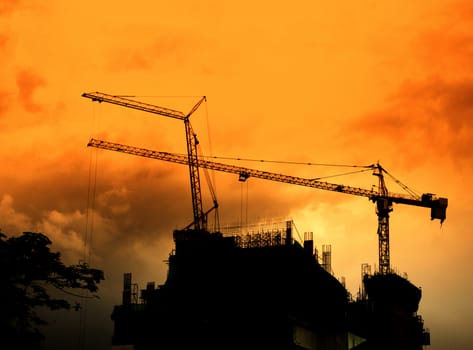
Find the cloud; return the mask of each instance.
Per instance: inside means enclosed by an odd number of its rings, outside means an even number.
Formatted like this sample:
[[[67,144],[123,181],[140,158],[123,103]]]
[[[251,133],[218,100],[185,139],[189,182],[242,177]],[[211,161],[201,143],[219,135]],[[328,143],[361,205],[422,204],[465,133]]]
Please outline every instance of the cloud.
[[[112,215],[116,215],[125,214],[130,210],[130,204],[128,199],[129,193],[128,189],[123,186],[118,188],[113,188],[104,192],[99,194],[97,201],[101,207],[108,209]]]
[[[142,162],[131,157],[122,162],[113,163],[104,157],[98,164],[97,177],[92,176],[88,184],[89,161],[86,156],[80,156],[74,153],[66,153],[61,157],[50,160],[37,156],[35,149],[33,154],[25,152],[22,157],[30,160],[27,170],[14,175],[9,171],[1,175],[0,195],[4,196],[1,202],[1,217],[0,228],[7,234],[18,234],[24,231],[41,231],[47,235],[53,235],[52,240],[76,259],[82,248],[86,225],[94,236],[92,246],[93,255],[103,260],[111,253],[110,245],[113,241],[113,249],[125,249],[138,241],[151,243],[162,237],[170,238],[174,228],[185,225],[191,219],[190,200],[185,168],[180,171],[173,167],[170,171],[151,162]],[[6,194],[7,185],[14,197]],[[96,171],[92,168],[92,175]]]
[[[30,213],[18,209],[12,196],[5,193],[0,201],[0,216],[2,232],[9,236],[15,236],[25,231],[40,232],[45,234],[50,238],[53,243],[53,250],[59,250],[69,263],[76,263],[83,256],[84,246],[83,236],[79,232],[83,226],[84,214],[77,210],[69,213],[62,213],[56,210],[44,211],[39,217],[35,217],[34,213]]]
[[[153,246],[162,241],[157,256],[166,257],[172,244],[172,230],[184,227],[193,220],[187,167],[138,157],[117,157],[111,152],[101,155],[97,164],[97,171],[95,176],[94,162],[89,162],[86,155],[67,153],[49,160],[26,152],[21,158],[30,159],[28,171],[19,173],[15,178],[11,178],[13,169],[2,175],[2,183],[7,184],[15,197],[15,205],[11,196],[4,199],[2,213],[8,220],[0,225],[6,234],[17,234],[23,231],[39,231],[51,237],[52,241],[67,258],[76,261],[83,256],[85,239],[91,247],[93,260],[114,269],[113,265],[119,257],[127,254],[136,255],[135,248],[140,245]],[[236,175],[219,173],[218,180],[217,198],[220,205],[220,217],[222,223],[239,222],[242,214],[251,222],[266,217],[287,216],[290,210],[302,206],[315,196],[323,202],[322,194],[310,189],[299,189],[293,185],[254,179],[242,185]],[[205,181],[202,176],[202,187],[205,211],[210,208],[211,203]]]
[[[414,71],[403,79],[394,92],[375,110],[363,114],[343,128],[341,133],[346,142],[344,146],[351,152],[360,156],[357,146],[362,140],[374,159],[394,159],[398,162],[397,166],[410,167],[415,164],[444,160],[456,166],[465,166],[471,163],[473,155],[473,126],[471,122],[473,109],[473,76],[470,68],[473,51],[473,7],[470,1],[456,1],[448,4],[441,4],[440,8],[431,7],[425,15],[425,24],[430,23],[422,31],[418,31],[410,42],[408,55]]]
[[[19,97],[20,103],[26,111],[34,113],[41,112],[43,109],[41,105],[37,104],[34,100],[34,94],[36,90],[40,87],[45,86],[45,80],[39,75],[31,70],[27,69],[23,69],[18,72],[16,77],[17,85],[19,92]]]
[[[14,200],[12,196],[8,194],[3,194],[2,198],[0,201],[0,217],[1,221],[0,226],[2,232],[7,234],[12,232],[16,233],[22,230],[27,231],[31,228],[31,222],[30,218],[26,214],[16,211],[13,206]]]
[[[422,81],[405,83],[389,98],[384,107],[374,112],[365,114],[350,124],[344,131],[348,138],[350,144],[365,140],[376,150],[381,154],[399,154],[406,166],[421,162],[426,159],[433,159],[444,157],[455,162],[465,163],[470,161],[473,156],[473,126],[471,122],[473,110],[473,80],[449,81],[439,78],[433,78]]]
[[[44,213],[40,221],[36,225],[35,231],[45,233],[50,238],[53,243],[55,248],[61,252],[62,256],[66,258],[69,263],[77,263],[84,255],[84,234],[79,232],[82,231],[84,219],[84,214],[77,210],[69,213],[62,213],[56,210],[52,210]]]

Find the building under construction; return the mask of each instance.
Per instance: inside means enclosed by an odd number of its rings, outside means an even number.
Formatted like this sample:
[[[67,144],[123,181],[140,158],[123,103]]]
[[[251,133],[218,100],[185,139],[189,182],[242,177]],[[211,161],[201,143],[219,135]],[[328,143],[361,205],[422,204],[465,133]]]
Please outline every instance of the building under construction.
[[[405,279],[393,274],[364,276],[365,293],[353,301],[344,286],[330,273],[329,254],[320,263],[312,240],[307,237],[302,245],[292,238],[292,224],[289,220],[284,229],[241,236],[227,236],[222,233],[179,229],[174,232],[175,250],[170,254],[168,275],[164,284],[156,286],[150,282],[137,296],[138,288],[132,283],[130,274],[126,274],[123,293],[123,304],[115,307],[111,316],[114,323],[113,346],[129,345],[131,349],[304,349],[394,349],[419,350],[430,343],[429,336],[417,311],[421,295],[420,290]]]
[[[183,229],[174,231],[175,249],[169,258],[169,271],[165,283],[156,287],[152,282],[139,294],[131,282],[131,276],[126,274],[122,305],[115,307],[112,316],[115,325],[113,343],[117,346],[126,345],[134,349],[184,349],[188,348],[217,349],[357,349],[418,350],[430,343],[429,332],[424,330],[422,318],[416,315],[422,292],[406,279],[392,273],[390,266],[389,220],[394,204],[399,204],[430,208],[432,219],[445,220],[448,200],[429,193],[419,195],[397,180],[378,163],[359,167],[364,171],[371,171],[379,179],[377,188],[366,189],[322,181],[318,178],[304,178],[258,170],[204,160],[198,157],[198,139],[191,126],[189,118],[205,100],[205,96],[186,114],[172,109],[160,107],[123,97],[94,92],[81,95],[94,101],[108,103],[176,119],[184,122],[187,150],[187,155],[154,151],[101,140],[91,139],[88,146],[186,165],[189,169],[193,214],[193,222]],[[302,245],[293,240],[291,223],[283,229],[269,234],[260,232],[250,236],[224,235],[218,227],[213,231],[207,230],[207,215],[219,206],[212,190],[213,208],[203,211],[199,168],[236,174],[241,182],[251,177],[364,197],[374,203],[378,220],[379,271],[375,274],[363,274],[363,291],[356,300],[352,300],[344,285],[331,275],[330,262],[330,250],[323,250],[320,264],[312,240],[306,238]],[[392,177],[408,194],[389,193],[385,183],[385,175]]]

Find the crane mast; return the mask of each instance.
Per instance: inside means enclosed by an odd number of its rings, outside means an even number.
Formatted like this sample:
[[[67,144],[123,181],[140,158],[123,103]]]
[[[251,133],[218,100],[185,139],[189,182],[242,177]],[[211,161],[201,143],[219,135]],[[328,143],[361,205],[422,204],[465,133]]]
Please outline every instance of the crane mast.
[[[423,207],[431,209],[431,220],[439,219],[442,224],[446,217],[446,209],[448,205],[448,199],[434,196],[433,194],[427,193],[419,197],[388,192],[384,179],[384,168],[378,163],[366,167],[373,169],[373,174],[379,178],[378,191],[331,183],[322,181],[258,170],[200,159],[198,165],[202,168],[236,174],[241,182],[251,177],[292,184],[365,197],[376,204],[376,212],[378,217],[379,257],[379,268],[381,274],[388,274],[390,270],[389,237],[389,213],[393,210],[392,205],[395,203]],[[172,153],[162,152],[94,139],[91,139],[87,146],[119,152],[186,165],[189,165],[189,157]]]
[[[198,153],[197,149],[199,142],[196,135],[193,130],[189,118],[207,98],[204,95],[194,106],[187,115],[179,111],[133,100],[124,97],[111,95],[99,92],[92,92],[90,93],[83,93],[82,96],[90,99],[99,103],[104,102],[159,115],[181,120],[184,122],[186,139],[187,155],[187,162],[189,170],[191,192],[194,224],[194,228],[198,230],[206,228],[206,219],[207,215],[203,211],[202,199],[200,182]]]
[[[378,217],[378,244],[379,268],[381,274],[388,274],[390,271],[390,259],[389,236],[389,214],[392,210],[392,203],[389,199],[388,191],[384,180],[383,169],[378,163],[373,173],[373,174],[379,178],[378,191],[379,195],[376,201],[376,213]]]

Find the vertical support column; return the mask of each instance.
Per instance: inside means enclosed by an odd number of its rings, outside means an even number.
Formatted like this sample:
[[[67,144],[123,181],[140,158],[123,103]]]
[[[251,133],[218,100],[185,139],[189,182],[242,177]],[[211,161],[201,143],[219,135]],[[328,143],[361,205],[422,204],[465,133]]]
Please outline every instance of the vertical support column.
[[[312,256],[314,253],[313,234],[313,233],[314,232],[304,232],[304,250],[311,254]]]
[[[131,304],[132,294],[132,289],[131,291],[132,282],[131,284],[132,278],[132,274],[130,273],[124,273],[124,280],[122,296],[122,305],[129,305]]]
[[[193,131],[188,118],[184,119],[186,135],[188,158],[190,178],[190,182],[192,199],[194,222],[194,227],[196,230],[205,229],[204,214],[203,214],[201,193],[199,172],[198,163],[198,157],[197,148],[198,142],[196,134]]]
[[[378,238],[379,260],[379,274],[385,275],[390,273],[390,259],[389,236],[389,214],[392,210],[392,201],[387,198],[389,194],[384,179],[383,172],[384,170],[378,162],[373,175],[378,176],[379,180],[379,196],[374,200],[376,203],[376,211],[378,218],[378,232],[377,230]]]
[[[286,221],[286,237],[285,244],[288,246],[292,244],[292,221]]]
[[[331,245],[323,245],[322,248],[322,266],[328,273],[332,274],[331,259]]]
[[[367,296],[364,281],[365,283],[365,279],[367,276],[371,276],[371,265],[370,265],[367,263],[363,263],[361,266],[361,286],[360,297],[362,300],[366,300]]]
[[[387,199],[378,199],[377,204],[378,226],[378,232],[379,265],[379,273],[385,275],[390,273],[390,258],[389,235],[389,212],[392,211],[392,206]]]

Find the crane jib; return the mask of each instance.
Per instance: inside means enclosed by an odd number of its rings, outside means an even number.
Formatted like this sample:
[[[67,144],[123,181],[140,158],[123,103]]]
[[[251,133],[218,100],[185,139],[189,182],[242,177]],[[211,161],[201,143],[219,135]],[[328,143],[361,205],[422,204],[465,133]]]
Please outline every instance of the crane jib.
[[[404,204],[422,207],[431,208],[431,219],[439,219],[442,223],[446,217],[446,209],[448,205],[448,198],[438,198],[431,194],[424,194],[419,198],[415,198],[407,197],[401,194],[390,193],[385,197],[381,197],[378,193],[371,189],[371,190],[326,182],[316,180],[264,171],[204,160],[199,160],[199,167],[238,175],[240,181],[244,181],[250,177],[263,179],[309,187],[366,197],[375,202],[382,198],[386,199],[390,203]],[[91,139],[88,146],[126,153],[139,156],[187,165],[189,161],[187,156],[180,155],[166,152],[161,152],[94,139]]]
[[[175,110],[146,103],[142,102],[119,96],[111,95],[99,92],[94,92],[90,93],[83,93],[82,97],[90,98],[93,101],[100,102],[104,102],[138,110],[182,120],[183,120],[187,117],[182,112]]]

